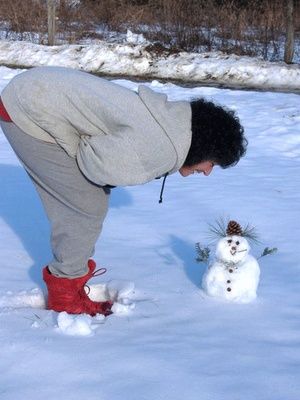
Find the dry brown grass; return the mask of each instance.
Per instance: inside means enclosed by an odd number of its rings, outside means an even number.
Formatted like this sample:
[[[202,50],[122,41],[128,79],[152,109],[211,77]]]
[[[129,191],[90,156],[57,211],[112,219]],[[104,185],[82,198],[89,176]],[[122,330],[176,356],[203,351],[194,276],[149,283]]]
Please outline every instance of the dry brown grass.
[[[33,40],[34,36],[34,32],[39,32],[41,36],[47,31],[47,16],[45,4],[43,4],[37,0],[28,0],[24,1],[20,0],[12,0],[10,1],[0,0],[0,18],[1,22],[4,22],[3,26],[7,38],[13,38],[17,36],[20,40]]]
[[[202,51],[219,50],[230,53],[256,55],[260,55],[266,58],[278,58],[279,42],[284,39],[285,31],[285,2],[281,0],[81,0],[80,4],[75,6],[68,0],[60,0],[57,10],[57,36],[69,42],[75,42],[83,38],[102,36],[94,31],[100,25],[108,30],[124,32],[129,28],[138,33],[142,32],[148,39],[161,42],[164,46],[191,51]],[[44,42],[47,34],[47,9],[45,0],[0,0],[0,18],[5,24],[6,37],[24,40],[32,40]],[[295,0],[295,23],[296,31],[300,36],[300,0]]]

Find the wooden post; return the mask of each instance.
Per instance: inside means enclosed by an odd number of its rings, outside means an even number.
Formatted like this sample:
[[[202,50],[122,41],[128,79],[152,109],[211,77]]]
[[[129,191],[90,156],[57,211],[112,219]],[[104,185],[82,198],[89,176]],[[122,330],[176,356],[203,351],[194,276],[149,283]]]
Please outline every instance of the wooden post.
[[[285,0],[287,1],[286,6],[287,7],[286,12],[287,12],[286,23],[287,28],[286,31],[286,40],[285,44],[284,61],[289,64],[292,63],[294,54],[294,0]]]
[[[55,45],[55,29],[56,9],[56,0],[47,0],[48,20],[48,45],[52,46]]]

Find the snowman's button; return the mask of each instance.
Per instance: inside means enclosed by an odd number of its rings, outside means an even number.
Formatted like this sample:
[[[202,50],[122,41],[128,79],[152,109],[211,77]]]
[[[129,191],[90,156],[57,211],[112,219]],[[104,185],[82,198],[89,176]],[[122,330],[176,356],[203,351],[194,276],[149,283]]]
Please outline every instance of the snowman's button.
[[[231,290],[230,286],[229,288],[228,286],[227,291],[230,292]]]
[[[233,273],[233,269],[229,269],[229,273]]]
[[[230,283],[232,282],[229,280],[227,280],[228,285]]]

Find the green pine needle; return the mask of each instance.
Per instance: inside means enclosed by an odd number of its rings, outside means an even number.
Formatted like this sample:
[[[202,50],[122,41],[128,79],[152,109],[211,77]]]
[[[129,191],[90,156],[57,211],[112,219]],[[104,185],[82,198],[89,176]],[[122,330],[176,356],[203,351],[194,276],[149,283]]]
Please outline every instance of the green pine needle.
[[[226,236],[226,224],[223,218],[220,218],[216,220],[215,224],[209,224],[209,228],[212,235],[217,237],[221,238]]]

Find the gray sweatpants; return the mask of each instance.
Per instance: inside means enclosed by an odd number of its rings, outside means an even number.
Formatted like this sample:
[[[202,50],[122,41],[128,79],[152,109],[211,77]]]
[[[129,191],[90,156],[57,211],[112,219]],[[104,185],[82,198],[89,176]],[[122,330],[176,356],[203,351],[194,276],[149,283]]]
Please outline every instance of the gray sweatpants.
[[[51,241],[53,260],[47,264],[51,272],[56,276],[73,278],[85,275],[88,271],[87,264],[88,259],[93,255],[96,241],[101,232],[103,221],[107,212],[109,195],[100,187],[87,180],[80,171],[77,165],[76,160],[67,155],[59,145],[45,142],[34,138],[20,130],[15,124],[1,121],[1,127],[11,145],[33,182],[40,196],[51,226]]]

